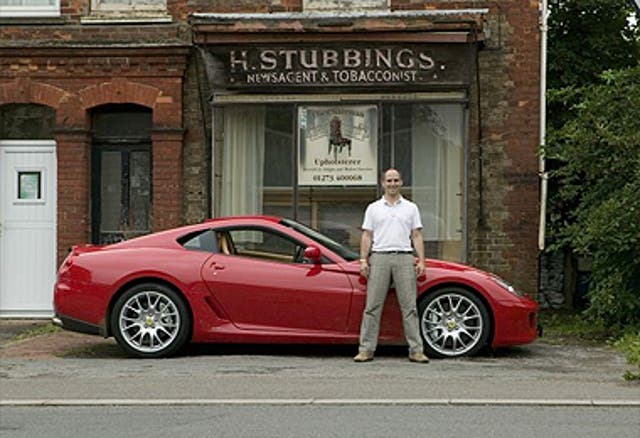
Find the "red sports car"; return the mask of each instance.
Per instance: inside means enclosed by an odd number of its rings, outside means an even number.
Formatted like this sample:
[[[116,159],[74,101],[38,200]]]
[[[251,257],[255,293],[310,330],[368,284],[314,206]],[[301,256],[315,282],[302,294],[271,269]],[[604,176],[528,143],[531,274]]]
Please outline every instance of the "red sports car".
[[[176,354],[187,342],[357,344],[366,291],[366,281],[359,273],[359,255],[318,232],[290,219],[264,216],[219,218],[106,246],[76,245],[60,267],[54,293],[55,323],[66,329],[114,337],[125,351],[135,357],[160,357]],[[485,345],[496,347],[533,342],[537,335],[537,302],[519,293],[495,275],[465,265],[428,259],[426,275],[418,278],[417,297],[420,327],[427,355],[448,358],[474,354]],[[380,343],[404,344],[399,306],[391,289],[383,315]]]

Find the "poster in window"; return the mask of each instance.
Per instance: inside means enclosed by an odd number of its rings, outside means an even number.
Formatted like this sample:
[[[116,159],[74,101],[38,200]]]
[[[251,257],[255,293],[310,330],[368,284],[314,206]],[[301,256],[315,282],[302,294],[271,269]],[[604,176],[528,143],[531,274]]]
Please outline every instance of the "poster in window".
[[[377,107],[373,105],[350,105],[348,106],[301,106],[298,114],[300,131],[299,140],[298,185],[313,186],[370,185],[377,185],[377,146],[378,124]]]

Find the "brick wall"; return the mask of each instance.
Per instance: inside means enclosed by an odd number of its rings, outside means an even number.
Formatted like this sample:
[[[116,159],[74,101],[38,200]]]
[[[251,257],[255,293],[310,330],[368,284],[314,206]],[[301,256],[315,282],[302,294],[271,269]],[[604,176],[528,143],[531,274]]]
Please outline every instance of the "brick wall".
[[[470,91],[470,129],[468,139],[468,263],[496,272],[511,280],[517,287],[534,295],[537,290],[538,257],[537,242],[539,201],[538,196],[537,156],[539,133],[539,2],[535,0],[454,1],[391,0],[390,10],[417,10],[487,8],[488,12],[481,24],[484,37],[478,60],[478,81],[474,77]],[[302,11],[302,0],[284,0],[270,2],[271,11],[277,8],[290,11]],[[202,12],[226,12],[237,11],[230,7],[232,1],[203,5]],[[369,29],[383,28],[401,30],[403,24],[384,23],[368,20]],[[264,23],[262,31],[278,32],[279,23]],[[255,4],[254,12],[264,12],[264,3]],[[232,3],[242,10],[248,3]],[[330,32],[330,30],[313,28],[314,32]],[[233,30],[239,31],[237,22]]]
[[[208,98],[210,94],[210,87],[199,55],[196,51],[190,58],[184,82],[184,125],[186,132],[184,143],[184,161],[183,165],[184,185],[183,209],[185,222],[190,224],[200,222],[209,216],[211,193],[210,189],[211,185],[211,108]]]
[[[539,60],[538,5],[536,1],[491,2],[486,27],[488,36],[484,48],[479,52],[481,136],[479,139],[477,122],[478,112],[477,89],[473,90],[474,96],[469,175],[469,254],[471,263],[503,275],[524,291],[533,294],[537,293],[538,261],[537,238],[539,215],[537,150],[539,145]]]
[[[85,25],[79,20],[89,12],[89,0],[62,0],[63,19],[3,21],[0,27],[0,103],[27,102],[43,104],[56,109],[56,136],[59,146],[59,247],[62,254],[72,244],[88,240],[90,227],[90,144],[88,112],[97,105],[120,102],[138,103],[153,110],[154,230],[199,221],[209,214],[210,191],[211,133],[208,83],[194,49],[187,21],[189,12],[274,12],[303,10],[303,0],[168,0],[167,7],[175,22],[161,25]],[[468,258],[470,263],[502,274],[527,292],[535,293],[537,286],[537,249],[538,199],[537,159],[539,123],[539,56],[538,1],[530,0],[457,1],[391,0],[390,10],[428,9],[489,8],[483,27],[485,40],[479,55],[479,83],[474,80],[470,91],[470,122],[468,164]],[[368,20],[366,25],[400,31],[402,26]]]
[[[92,108],[111,103],[131,103],[153,109],[152,153],[153,165],[152,230],[159,230],[178,226],[183,222],[182,207],[182,145],[184,132],[182,126],[182,80],[189,48],[181,47],[131,49],[127,48],[34,48],[22,49],[17,57],[15,49],[0,47],[0,105],[7,103],[35,103],[48,106],[56,110],[55,137],[57,143],[58,171],[58,263],[72,245],[90,241],[91,221],[91,193],[90,178],[91,161],[90,112]]]

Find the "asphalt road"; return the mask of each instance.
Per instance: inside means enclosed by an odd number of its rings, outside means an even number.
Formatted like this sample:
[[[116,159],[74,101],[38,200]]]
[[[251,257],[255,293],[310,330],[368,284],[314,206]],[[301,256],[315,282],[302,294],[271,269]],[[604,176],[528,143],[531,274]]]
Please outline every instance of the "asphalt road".
[[[622,376],[627,367],[623,356],[605,347],[556,346],[538,342],[531,345],[498,351],[494,354],[459,360],[435,360],[425,365],[408,362],[405,348],[381,348],[373,362],[358,365],[352,361],[355,348],[340,346],[192,346],[185,356],[160,360],[127,359],[113,341],[88,337],[101,342],[84,349],[68,351],[60,356],[15,357],[10,352],[22,345],[9,346],[0,351],[0,403],[54,404],[61,402],[113,403],[119,400],[147,403],[168,401],[210,400],[214,401],[291,400],[305,403],[310,400],[401,401],[414,400],[423,404],[435,403],[444,404],[463,402],[522,404],[536,402],[560,405],[628,403],[640,405],[640,385],[636,382],[624,382]],[[44,336],[41,340],[43,350],[63,334]]]
[[[193,345],[180,357],[158,360],[128,359],[113,340],[59,331],[17,341],[0,333],[0,434],[3,438],[76,436],[95,437],[150,435],[156,437],[348,437],[437,436],[445,435],[508,437],[637,437],[640,429],[640,383],[622,380],[627,366],[622,355],[604,346],[552,345],[543,341],[460,360],[434,360],[426,365],[409,363],[405,347],[381,347],[372,363],[356,364],[352,360],[356,347],[335,346],[225,345]]]
[[[130,407],[3,407],[0,419],[0,436],[8,438],[19,438],[76,436],[86,438],[149,436],[156,438],[253,437],[301,438],[306,437],[428,437],[451,436],[506,438],[516,437],[603,438],[637,438],[640,427],[640,412],[637,408],[502,406],[487,407],[475,406],[255,406]]]

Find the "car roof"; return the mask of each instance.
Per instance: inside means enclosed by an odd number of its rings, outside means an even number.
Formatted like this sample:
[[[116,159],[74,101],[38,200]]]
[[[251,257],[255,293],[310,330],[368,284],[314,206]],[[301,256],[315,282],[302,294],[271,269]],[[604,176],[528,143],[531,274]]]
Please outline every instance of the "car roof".
[[[217,222],[222,222],[232,220],[264,220],[276,223],[279,223],[283,218],[278,216],[268,215],[237,215],[235,216],[224,216],[213,218],[206,219],[204,222],[206,223]]]
[[[227,216],[208,219],[198,224],[186,225],[156,232],[124,241],[109,245],[108,247],[113,249],[120,248],[147,247],[172,247],[178,244],[177,239],[188,234],[204,230],[208,227],[216,225],[225,226],[239,224],[267,222],[277,224],[283,219],[281,217],[265,215],[246,215],[242,216]]]

